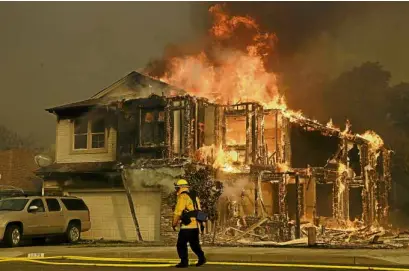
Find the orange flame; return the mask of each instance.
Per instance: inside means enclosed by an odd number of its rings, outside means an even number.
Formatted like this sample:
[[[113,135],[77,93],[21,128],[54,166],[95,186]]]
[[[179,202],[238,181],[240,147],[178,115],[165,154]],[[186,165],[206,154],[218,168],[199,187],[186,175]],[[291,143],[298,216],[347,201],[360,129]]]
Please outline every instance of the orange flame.
[[[235,151],[227,151],[223,150],[222,146],[217,147],[214,145],[209,146],[204,146],[198,149],[197,157],[200,162],[207,164],[211,164],[213,168],[221,170],[225,172],[234,173],[238,173],[243,172],[243,169],[237,166],[234,166],[234,162],[238,160],[238,153]]]
[[[277,38],[275,34],[261,31],[260,27],[254,19],[248,16],[233,16],[225,11],[225,5],[216,4],[210,8],[209,12],[213,19],[213,24],[209,31],[209,37],[212,41],[209,47],[197,54],[175,57],[171,59],[167,71],[164,76],[158,79],[185,90],[192,95],[206,98],[212,102],[223,104],[233,104],[243,102],[257,102],[269,109],[278,109],[292,122],[311,121],[303,115],[301,111],[293,111],[287,108],[284,96],[279,93],[277,74],[266,70],[267,58],[275,53]],[[378,148],[384,145],[381,138],[373,132],[366,132],[362,137],[370,142],[372,148]],[[220,147],[215,153],[218,167],[226,168],[226,164],[230,158]],[[341,132],[341,136],[351,137],[351,123],[347,121],[345,130],[335,127],[331,119],[326,128]],[[247,34],[241,37],[242,30]],[[312,120],[315,124],[320,125],[318,121]]]
[[[372,150],[377,150],[383,147],[384,146],[384,142],[383,140],[376,132],[369,130],[370,131],[366,131],[363,135],[356,135],[368,141],[370,146]]]
[[[338,174],[340,175],[344,174],[347,170],[347,166],[345,164],[341,163],[339,163],[338,166]]]
[[[217,4],[209,10],[214,19],[214,23],[210,31],[211,38],[215,41],[210,49],[193,56],[176,57],[171,59],[170,68],[161,80],[184,89],[194,95],[204,97],[214,102],[226,104],[232,104],[242,102],[258,102],[269,108],[286,108],[284,101],[278,91],[276,74],[266,70],[265,65],[266,57],[273,52],[276,39],[274,34],[260,32],[258,24],[251,17],[231,16],[224,11],[224,5]],[[224,40],[234,37],[236,32],[242,26],[251,33],[245,40],[245,49],[223,46]]]
[[[283,163],[277,163],[277,171],[283,173],[285,173],[291,171],[291,168],[287,165],[289,164]]]

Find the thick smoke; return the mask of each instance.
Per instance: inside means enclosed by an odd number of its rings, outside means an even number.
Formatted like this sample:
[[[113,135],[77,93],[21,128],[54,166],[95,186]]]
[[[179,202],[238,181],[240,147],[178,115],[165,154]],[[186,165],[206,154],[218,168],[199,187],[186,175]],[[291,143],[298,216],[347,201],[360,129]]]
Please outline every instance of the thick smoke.
[[[164,188],[167,192],[171,192],[174,188],[174,183],[177,178],[184,175],[184,171],[183,168],[157,168],[153,169],[125,169],[126,178],[128,183],[133,190],[136,190],[146,188],[153,188],[157,187]]]
[[[230,197],[234,198],[236,197],[240,197],[240,196],[242,192],[250,183],[248,178],[238,178],[240,179],[236,179],[230,183],[225,183],[224,185],[223,192],[222,196],[226,197]]]
[[[331,116],[322,105],[324,92],[323,85],[343,72],[368,61],[379,62],[392,72],[392,83],[398,82],[409,79],[403,64],[409,62],[409,52],[405,49],[409,44],[409,39],[406,34],[404,26],[409,23],[409,19],[406,15],[409,11],[409,3],[339,2],[230,2],[225,5],[227,10],[231,15],[243,16],[247,15],[253,17],[263,31],[276,34],[278,41],[274,48],[274,53],[269,56],[266,67],[267,71],[272,71],[279,75],[279,92],[284,93],[290,108],[303,110],[308,116],[327,122]],[[192,23],[202,35],[203,39],[196,39],[191,43],[169,45],[166,49],[163,58],[152,61],[147,69],[152,75],[159,76],[163,75],[171,58],[195,54],[208,48],[212,41],[208,39],[208,32],[212,24],[212,18],[207,11],[212,3],[194,3],[192,7]],[[245,36],[245,30],[243,35],[236,35],[234,39],[230,40],[240,47]]]

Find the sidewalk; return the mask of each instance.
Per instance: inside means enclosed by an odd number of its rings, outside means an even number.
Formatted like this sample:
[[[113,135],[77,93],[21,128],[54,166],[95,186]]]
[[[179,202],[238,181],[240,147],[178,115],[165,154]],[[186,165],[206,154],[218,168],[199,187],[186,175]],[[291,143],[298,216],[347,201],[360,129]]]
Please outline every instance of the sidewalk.
[[[204,249],[209,261],[218,262],[229,262],[290,263],[342,265],[374,265],[381,266],[402,265],[409,266],[409,249],[400,249],[388,250],[380,249],[376,250],[360,249],[322,249],[318,248],[314,249],[308,248],[260,248],[238,247],[205,247]],[[46,257],[51,256],[80,256],[110,258],[143,258],[166,259],[177,259],[175,248],[171,247],[94,247],[72,246],[39,246],[35,247],[22,247],[10,249],[6,248],[0,248],[0,257],[25,257],[30,253],[44,253]],[[196,259],[193,254],[190,259]]]

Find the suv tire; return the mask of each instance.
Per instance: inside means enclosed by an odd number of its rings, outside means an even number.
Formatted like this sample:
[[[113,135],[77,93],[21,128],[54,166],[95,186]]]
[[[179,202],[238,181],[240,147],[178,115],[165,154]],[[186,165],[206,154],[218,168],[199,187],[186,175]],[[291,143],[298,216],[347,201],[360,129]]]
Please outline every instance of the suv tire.
[[[19,225],[10,225],[8,226],[7,226],[4,237],[4,241],[7,247],[15,247],[19,246],[20,243],[22,238],[22,231]]]
[[[71,222],[70,222],[67,228],[66,235],[66,241],[67,239],[68,243],[75,244],[80,240],[81,234],[81,228],[79,223]]]

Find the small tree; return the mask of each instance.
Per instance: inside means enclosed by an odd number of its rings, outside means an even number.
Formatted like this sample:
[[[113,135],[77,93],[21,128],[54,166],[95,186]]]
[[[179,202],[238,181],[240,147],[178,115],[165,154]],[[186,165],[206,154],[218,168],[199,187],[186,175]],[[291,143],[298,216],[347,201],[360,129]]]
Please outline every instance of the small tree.
[[[212,170],[209,168],[203,168],[197,169],[195,165],[191,165],[187,167],[187,168],[183,177],[185,179],[189,182],[191,190],[196,191],[197,195],[200,200],[202,210],[209,214],[209,221],[214,221],[218,219],[217,203],[223,191],[223,184],[220,182],[212,179]],[[174,208],[176,201],[176,197],[174,193],[169,195],[168,204]]]

